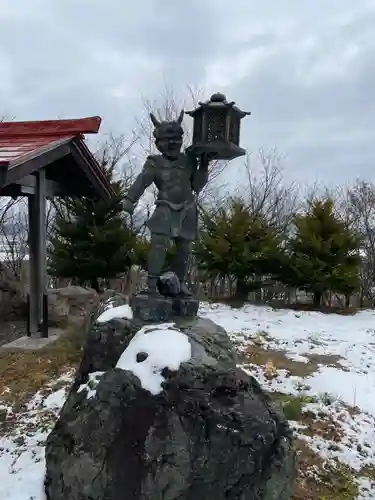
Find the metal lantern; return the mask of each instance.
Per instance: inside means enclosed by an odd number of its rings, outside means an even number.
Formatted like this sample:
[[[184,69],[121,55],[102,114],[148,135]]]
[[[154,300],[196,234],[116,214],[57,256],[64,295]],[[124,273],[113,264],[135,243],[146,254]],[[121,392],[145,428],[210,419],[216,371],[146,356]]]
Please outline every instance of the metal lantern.
[[[192,111],[186,113],[194,118],[193,139],[192,145],[186,150],[197,157],[206,154],[211,155],[218,160],[231,160],[245,154],[245,150],[239,146],[240,126],[241,119],[252,113],[242,111],[236,106],[234,102],[228,102],[224,94],[216,93],[211,96],[209,101],[203,103],[199,102],[199,107]]]

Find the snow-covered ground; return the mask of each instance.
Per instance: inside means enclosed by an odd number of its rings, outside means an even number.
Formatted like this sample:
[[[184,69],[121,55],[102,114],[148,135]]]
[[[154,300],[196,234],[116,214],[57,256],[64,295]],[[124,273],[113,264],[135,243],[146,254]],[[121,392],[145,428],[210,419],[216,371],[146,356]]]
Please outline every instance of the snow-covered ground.
[[[292,422],[299,437],[325,460],[336,459],[357,471],[361,487],[360,500],[375,500],[375,478],[370,479],[371,470],[375,471],[375,311],[363,311],[354,316],[326,315],[318,313],[287,311],[247,305],[240,309],[232,309],[228,306],[215,304],[201,304],[200,315],[211,319],[225,328],[231,336],[237,347],[244,355],[242,368],[253,375],[269,390],[307,399],[303,409],[307,423],[314,416],[314,422],[323,424],[313,433],[305,433],[306,423]],[[4,429],[0,438],[0,500],[43,500],[44,442],[65,399],[67,388],[71,380],[71,374],[67,374],[63,379],[56,380],[45,390],[36,394],[22,412],[15,413],[0,402],[0,431],[4,421]],[[285,357],[302,367],[297,375],[272,365],[272,351],[285,351]],[[252,357],[246,359],[246,354],[253,344],[259,346],[262,350],[270,353],[270,361],[261,365],[250,362]],[[310,368],[313,354],[316,367],[303,373],[303,366]]]
[[[245,353],[254,342],[264,350],[270,352],[270,363],[272,369],[272,351],[285,351],[285,356],[293,361],[301,363],[303,373],[303,363],[308,367],[312,354],[328,363],[332,355],[333,366],[318,365],[313,373],[300,376],[292,375],[287,369],[270,371],[269,363],[262,366],[246,361],[241,368],[257,378],[268,391],[292,395],[310,400],[304,407],[304,412],[315,415],[315,422],[321,422],[321,433],[318,425],[316,431],[312,436],[304,434],[305,426],[293,421],[297,435],[322,457],[328,460],[337,459],[358,472],[361,489],[360,499],[367,500],[375,499],[375,311],[363,311],[353,316],[284,310],[273,310],[267,307],[246,306],[240,309],[233,309],[225,305],[203,304],[200,311],[201,316],[209,318],[225,328],[241,351]],[[368,474],[360,475],[363,470],[372,470],[372,479],[367,478]]]
[[[44,458],[44,443],[66,398],[68,388],[73,379],[73,373],[69,373],[54,381],[41,391],[35,394],[22,411],[16,413],[9,407],[0,404],[0,431],[2,421],[6,425],[0,438],[0,500],[46,500],[43,489],[44,469],[45,465]]]

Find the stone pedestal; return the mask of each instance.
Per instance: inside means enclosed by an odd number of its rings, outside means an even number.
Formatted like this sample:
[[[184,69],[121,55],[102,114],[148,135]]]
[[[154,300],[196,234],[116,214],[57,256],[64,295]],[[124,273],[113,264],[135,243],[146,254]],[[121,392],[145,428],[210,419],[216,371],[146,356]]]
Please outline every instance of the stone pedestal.
[[[145,322],[155,322],[155,323],[172,321],[178,317],[193,317],[197,315],[199,305],[199,301],[193,297],[169,297],[161,295],[149,295],[146,293],[140,293],[140,294],[133,296],[130,301],[130,305],[133,311],[134,317]]]
[[[193,317],[197,315],[198,310],[199,306],[199,302],[196,298],[192,297],[177,297],[173,299],[173,312],[175,316],[182,317]]]

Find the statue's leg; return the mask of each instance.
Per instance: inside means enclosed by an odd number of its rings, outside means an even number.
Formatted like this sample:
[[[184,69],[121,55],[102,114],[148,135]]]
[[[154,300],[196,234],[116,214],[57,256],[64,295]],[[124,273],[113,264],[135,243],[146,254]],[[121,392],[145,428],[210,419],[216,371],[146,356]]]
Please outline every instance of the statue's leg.
[[[157,282],[160,276],[163,269],[167,247],[168,247],[169,239],[167,236],[159,234],[151,233],[151,243],[150,250],[148,256],[148,293],[153,294],[158,294],[157,286]]]
[[[191,296],[192,294],[188,289],[185,282],[192,246],[192,241],[181,238],[175,238],[176,254],[173,267],[173,271],[175,272],[179,279],[181,284],[181,295],[186,296]]]

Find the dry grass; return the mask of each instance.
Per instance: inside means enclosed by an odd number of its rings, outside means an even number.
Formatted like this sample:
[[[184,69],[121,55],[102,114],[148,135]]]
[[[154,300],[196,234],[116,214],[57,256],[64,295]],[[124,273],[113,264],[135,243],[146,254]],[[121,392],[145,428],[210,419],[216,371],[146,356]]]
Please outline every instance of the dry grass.
[[[291,376],[295,376],[303,378],[308,376],[317,371],[320,365],[342,368],[339,362],[342,358],[337,355],[304,354],[304,357],[308,358],[309,362],[307,363],[296,361],[289,358],[284,350],[270,350],[265,348],[262,343],[254,342],[253,344],[249,345],[243,353],[247,361],[260,366],[264,366],[268,363],[272,363],[276,370],[284,370]]]
[[[355,500],[358,496],[359,489],[357,479],[361,477],[366,477],[375,482],[375,468],[367,467],[358,472],[337,460],[326,461],[301,438],[295,441],[298,457],[298,474],[293,495],[293,500]],[[319,437],[331,443],[329,447],[332,452],[339,450],[341,442],[345,436],[343,429],[340,425],[340,415],[336,415],[336,419],[328,413],[315,414],[304,409],[306,404],[314,402],[314,398],[302,395],[294,396],[272,391],[271,396],[277,405],[281,407],[287,419],[296,421],[306,429],[300,429],[299,433],[311,437]],[[359,410],[348,406],[342,403],[343,408],[352,415],[357,414]],[[367,456],[371,445],[364,445],[363,449],[357,448],[358,453]]]
[[[309,446],[303,439],[297,439],[296,444],[299,460],[298,477],[294,488],[293,500],[355,500],[358,495],[358,485],[356,478],[365,476],[372,477],[373,470],[357,472],[336,460],[327,462],[314,451]],[[275,345],[275,341],[266,332],[259,332],[256,338],[247,346],[243,354],[247,362],[264,367],[264,377],[269,378],[277,377],[278,371],[283,369],[290,376],[300,377],[302,388],[304,378],[318,371],[320,365],[330,366],[345,370],[340,363],[341,357],[334,355],[303,354],[310,361],[306,363],[293,360],[287,356],[287,352],[281,349],[267,349],[267,343],[271,342]],[[281,407],[287,419],[296,421],[307,428],[299,431],[309,437],[318,436],[330,442],[333,452],[344,437],[343,429],[333,417],[326,413],[319,415],[303,410],[306,404],[316,402],[317,399],[307,396],[302,393],[296,396],[271,391],[271,396],[277,405]],[[353,416],[358,410],[357,408],[350,408],[343,405]]]
[[[80,337],[76,332],[68,332],[54,343],[44,348],[37,351],[28,351],[0,352],[0,397],[1,401],[12,406],[22,405],[36,392],[52,379],[58,377],[67,371],[78,366],[82,354]]]
[[[302,439],[296,439],[296,445],[298,460],[298,474],[293,493],[293,500],[355,500],[358,495],[358,485],[355,479],[360,476],[370,476],[371,471],[363,471],[359,474],[337,460],[329,462],[323,460],[321,456],[310,448],[308,444]],[[306,426],[306,429],[298,431],[308,436],[318,436],[326,440],[332,441],[332,451],[336,447],[335,443],[340,443],[344,435],[340,426],[327,414],[322,414],[320,419],[316,421],[316,415],[302,410],[305,405],[314,401],[314,399],[306,396],[294,396],[275,392],[271,394],[277,405],[281,406],[287,419],[297,421],[301,424]]]
[[[301,440],[297,440],[296,445],[298,451],[299,463],[298,475],[293,494],[292,500],[355,500],[358,495],[358,486],[356,482],[356,476],[350,468],[336,461],[329,464],[325,463],[319,455],[309,448],[307,444]]]

